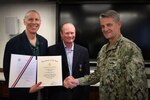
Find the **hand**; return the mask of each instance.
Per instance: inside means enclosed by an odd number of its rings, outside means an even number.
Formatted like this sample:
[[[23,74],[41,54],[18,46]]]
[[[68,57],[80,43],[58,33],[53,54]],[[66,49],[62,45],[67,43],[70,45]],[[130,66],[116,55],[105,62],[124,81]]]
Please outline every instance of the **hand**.
[[[38,91],[44,88],[44,86],[39,86],[43,83],[42,82],[38,82],[40,83],[34,85],[30,88],[29,93],[33,93]]]
[[[78,79],[73,78],[75,77],[69,76],[64,80],[64,87],[68,88],[72,88],[71,89],[77,86],[78,84],[79,86],[79,82]]]

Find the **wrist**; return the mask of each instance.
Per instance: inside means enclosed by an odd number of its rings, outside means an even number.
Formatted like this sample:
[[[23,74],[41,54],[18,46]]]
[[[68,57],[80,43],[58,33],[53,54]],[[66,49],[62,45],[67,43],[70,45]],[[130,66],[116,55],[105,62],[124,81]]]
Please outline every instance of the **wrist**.
[[[77,79],[75,79],[77,85],[79,85],[79,80]]]

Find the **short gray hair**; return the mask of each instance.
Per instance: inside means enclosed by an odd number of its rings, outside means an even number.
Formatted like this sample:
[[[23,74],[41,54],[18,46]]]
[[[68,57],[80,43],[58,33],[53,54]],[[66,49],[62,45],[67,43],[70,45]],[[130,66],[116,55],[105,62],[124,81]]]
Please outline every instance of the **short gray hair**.
[[[107,18],[112,17],[114,20],[115,21],[117,22],[120,21],[120,15],[117,11],[113,10],[108,10],[105,12],[100,14],[99,18],[101,19],[102,18]]]
[[[38,11],[34,10],[30,10],[25,14],[24,19],[30,14],[28,13],[33,13],[31,12],[36,13],[39,15],[40,18],[40,15]]]

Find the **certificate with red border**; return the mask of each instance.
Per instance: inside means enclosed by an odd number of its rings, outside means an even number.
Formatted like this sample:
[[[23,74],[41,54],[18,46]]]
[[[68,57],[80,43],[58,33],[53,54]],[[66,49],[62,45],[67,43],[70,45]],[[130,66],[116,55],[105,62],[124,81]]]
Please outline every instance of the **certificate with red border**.
[[[10,67],[9,82],[9,88],[21,88],[19,87],[23,88],[30,87],[36,83],[36,77],[37,61],[35,56],[20,55],[16,54],[12,54],[11,57]]]

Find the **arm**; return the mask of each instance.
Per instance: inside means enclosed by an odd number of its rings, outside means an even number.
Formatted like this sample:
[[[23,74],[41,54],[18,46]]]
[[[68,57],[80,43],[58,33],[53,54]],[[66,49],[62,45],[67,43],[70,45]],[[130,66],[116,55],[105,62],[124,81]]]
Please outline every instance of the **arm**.
[[[89,85],[94,84],[98,82],[99,82],[100,73],[99,69],[100,71],[100,63],[99,65],[98,63],[97,68],[94,72],[94,73],[89,74],[91,75],[86,75],[83,77],[78,78],[76,79],[71,76],[68,76],[64,81],[64,87],[69,88],[73,88],[77,86],[78,85]],[[100,56],[99,58],[98,56],[98,62],[99,60]]]
[[[78,78],[78,80],[80,85],[88,85],[97,84],[95,83],[99,82],[100,77],[101,73],[100,72],[101,64],[100,60],[101,62],[100,58],[101,59],[102,52],[105,52],[103,50],[104,46],[103,46],[98,55],[97,60],[97,64],[96,68],[93,73],[92,73],[89,75],[83,76],[85,77]]]
[[[148,87],[146,74],[145,71],[143,58],[140,50],[138,47],[134,47],[133,45],[133,47],[126,51],[125,54],[124,58],[127,58],[125,59],[124,60],[125,67],[126,69],[125,73],[126,81],[126,88],[128,92],[127,91],[127,95],[131,95],[129,96],[127,97],[142,98],[139,100],[143,99],[144,100],[148,100],[145,98],[149,97],[146,95],[148,94],[147,91]]]
[[[7,42],[4,53],[3,62],[3,66],[5,81],[6,79],[7,85],[9,82],[9,75],[10,65],[10,61],[11,55],[12,49],[11,51],[12,45],[8,42]]]
[[[100,74],[101,62],[100,63],[101,59],[102,52],[104,52],[103,48],[105,48],[105,46],[103,46],[98,55],[97,60],[97,66],[95,71],[89,75],[84,75],[86,76],[75,79],[71,76],[68,76],[64,81],[64,87],[69,88],[73,88],[77,86],[78,85],[86,85],[97,84],[95,83],[99,82],[101,73]]]

